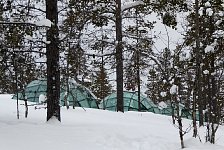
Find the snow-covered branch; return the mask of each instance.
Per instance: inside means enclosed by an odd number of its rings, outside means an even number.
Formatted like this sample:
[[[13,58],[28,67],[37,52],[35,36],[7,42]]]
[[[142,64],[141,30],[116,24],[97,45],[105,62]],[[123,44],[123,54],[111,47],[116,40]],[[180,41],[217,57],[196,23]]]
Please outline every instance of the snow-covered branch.
[[[36,23],[26,22],[4,22],[0,21],[0,25],[21,25],[30,26],[45,27],[51,27],[51,23],[52,24],[50,20],[46,19],[43,19],[43,20],[35,22]]]
[[[127,10],[129,10],[138,6],[143,5],[144,5],[144,2],[142,1],[137,1],[123,6],[121,8],[122,13],[123,12]]]

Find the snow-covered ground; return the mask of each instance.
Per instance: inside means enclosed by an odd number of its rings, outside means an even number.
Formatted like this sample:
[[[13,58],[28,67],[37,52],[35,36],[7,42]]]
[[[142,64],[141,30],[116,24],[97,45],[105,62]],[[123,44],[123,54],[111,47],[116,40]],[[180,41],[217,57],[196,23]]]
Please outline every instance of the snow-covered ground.
[[[28,118],[24,118],[24,106],[20,104],[20,119],[18,120],[16,116],[16,101],[11,99],[11,95],[0,95],[0,146],[1,150],[48,150],[110,150],[180,150],[180,145],[178,131],[172,124],[171,117],[147,113],[130,112],[122,113],[106,111],[102,110],[86,109],[86,111],[81,108],[71,109],[67,110],[64,108],[61,109],[62,122],[60,123],[54,120],[46,122],[46,109],[39,109],[35,110],[34,107],[29,107],[29,114]],[[184,138],[186,150],[224,150],[224,128],[220,127],[218,131],[216,145],[212,145],[204,142],[200,143],[198,139],[191,138],[192,132],[186,134]],[[191,123],[191,120],[183,120],[184,128],[188,128]],[[201,139],[204,139],[204,135],[205,130],[201,127],[200,132]]]

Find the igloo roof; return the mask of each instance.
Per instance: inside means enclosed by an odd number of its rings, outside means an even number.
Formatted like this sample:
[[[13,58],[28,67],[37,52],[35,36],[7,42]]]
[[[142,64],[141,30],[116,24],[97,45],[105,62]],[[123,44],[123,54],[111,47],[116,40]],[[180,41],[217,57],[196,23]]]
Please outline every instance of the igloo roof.
[[[75,82],[69,82],[69,91],[67,92],[65,84],[61,84],[60,95],[60,101],[61,105],[64,105],[66,96],[70,106],[76,106],[88,108],[98,108],[96,96],[87,88]],[[21,100],[25,100],[26,99],[31,102],[40,103],[44,94],[46,96],[47,87],[47,83],[46,79],[41,79],[39,80],[35,80],[29,83],[23,92],[19,92],[18,94],[18,98]],[[16,93],[13,97],[13,99],[17,99],[17,95]]]
[[[135,92],[125,91],[123,95],[124,103],[124,111],[138,111],[138,92]],[[117,95],[116,93],[112,93],[112,94],[108,96],[101,102],[100,107],[103,109],[115,111],[117,110]],[[147,111],[156,113],[160,113],[160,112],[157,106],[148,98],[142,94],[140,95],[141,107],[141,111]]]

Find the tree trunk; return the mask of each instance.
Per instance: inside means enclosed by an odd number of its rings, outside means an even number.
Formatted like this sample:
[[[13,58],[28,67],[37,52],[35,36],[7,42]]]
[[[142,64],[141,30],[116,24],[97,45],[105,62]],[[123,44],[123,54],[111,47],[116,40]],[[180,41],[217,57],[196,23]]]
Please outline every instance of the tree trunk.
[[[199,113],[199,126],[203,126],[204,124],[203,106],[202,98],[203,99],[204,99],[204,95],[202,95],[202,91],[201,87],[203,87],[201,80],[202,71],[201,70],[201,65],[199,65],[203,62],[201,62],[201,58],[200,41],[200,29],[199,12],[199,0],[197,0],[195,1],[196,9],[196,24],[195,22],[196,30],[196,55],[197,71],[196,73],[197,79],[196,83],[197,81],[197,101]]]
[[[177,119],[178,124],[179,134],[181,146],[182,150],[184,147],[184,143],[183,136],[184,138],[183,129],[182,120],[180,112],[179,101],[178,103],[177,96],[179,95],[175,94],[173,95],[174,105],[175,105],[174,108],[176,108],[176,116],[175,116]],[[175,120],[175,118],[172,119]]]
[[[199,90],[200,76],[200,48],[199,31],[199,1],[197,0],[195,0],[195,31],[196,43],[196,47],[194,51],[194,52],[196,56],[196,78],[194,82],[196,83],[194,83],[194,87],[193,104],[192,116],[193,122],[193,137],[195,137],[195,139],[197,135],[197,131],[196,114],[196,104],[200,98],[198,94],[199,94]]]
[[[22,91],[23,96],[25,99],[24,98],[25,106],[25,118],[29,117],[28,116],[28,105],[26,97],[25,91]]]
[[[61,121],[60,114],[60,107],[59,103],[60,95],[60,79],[59,60],[59,48],[58,29],[58,25],[57,27],[58,21],[57,2],[57,0],[46,0],[46,18],[50,20],[52,23],[51,27],[47,30],[47,39],[50,43],[46,45],[47,65],[47,121],[53,117],[55,117],[60,121]]]
[[[18,82],[18,68],[17,64],[18,58],[17,60],[16,55],[14,52],[13,56],[13,62],[15,74],[15,84],[16,82],[15,86],[15,90],[12,90],[17,92],[14,92],[18,94],[16,96],[17,98],[17,118],[18,120],[20,116],[19,115],[19,97]],[[14,51],[14,47],[13,50]]]
[[[193,101],[193,106],[192,110],[193,108],[192,112],[193,126],[193,137],[195,137],[196,139],[197,135],[197,129],[196,116],[196,94],[194,90]]]
[[[137,81],[138,97],[138,110],[140,113],[141,109],[141,100],[140,95],[141,93],[140,86],[141,88],[140,83],[141,79],[140,78],[140,51],[141,49],[139,41],[138,37],[139,39],[139,35],[138,26],[139,28],[138,19],[138,11],[136,7],[136,13],[135,11],[136,15],[136,23],[137,31],[136,29],[137,35],[137,45],[138,43],[137,51],[137,56],[136,60],[137,59],[136,61],[137,65],[136,63],[137,67]]]
[[[179,133],[181,144],[181,148],[183,149],[184,148],[184,144],[183,137],[184,136],[183,133],[183,129],[181,128],[183,128],[181,116],[179,116],[178,119]],[[177,107],[179,107],[178,105]],[[178,110],[179,110],[179,109],[178,108]]]
[[[123,103],[123,64],[122,43],[122,24],[121,7],[121,0],[116,0],[116,73],[117,91],[117,111],[119,111],[124,112]]]
[[[217,93],[216,84],[217,86],[216,81],[214,75],[212,75],[211,78],[211,83],[212,89],[211,93],[212,109],[212,116],[213,120],[212,118],[211,129],[211,141],[209,141],[213,144],[215,144],[215,135],[218,128],[219,122],[220,122],[219,117],[219,112],[217,99],[216,95]],[[210,64],[211,68],[211,72],[214,73],[215,71],[215,55],[213,52],[211,55],[211,60]],[[214,126],[217,125],[216,127]]]

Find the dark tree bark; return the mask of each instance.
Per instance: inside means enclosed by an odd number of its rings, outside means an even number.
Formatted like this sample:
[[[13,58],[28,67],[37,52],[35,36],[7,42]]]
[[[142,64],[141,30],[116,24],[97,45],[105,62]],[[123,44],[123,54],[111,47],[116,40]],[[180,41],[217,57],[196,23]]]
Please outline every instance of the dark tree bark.
[[[215,144],[215,138],[216,132],[219,126],[221,117],[220,118],[218,104],[217,91],[217,87],[216,89],[217,83],[214,76],[212,75],[208,75],[207,78],[208,90],[207,94],[208,92],[208,115],[207,130],[207,134],[206,141],[208,141],[213,144]],[[215,54],[213,53],[212,55],[211,53],[209,65],[210,67],[210,72],[215,72]]]
[[[193,102],[193,109],[192,113],[193,125],[193,137],[197,138],[196,137],[197,135],[197,131],[196,114],[196,104],[198,100],[198,98],[200,98],[198,94],[199,94],[199,90],[200,86],[199,88],[200,80],[200,54],[199,49],[200,49],[199,32],[199,1],[197,0],[195,2],[195,24],[196,30],[195,28],[196,44],[196,50],[195,48],[194,52],[196,55],[196,77],[194,85],[194,89]]]
[[[18,68],[17,64],[18,58],[17,60],[15,53],[14,55],[14,64],[15,76],[16,80],[15,78],[16,82],[15,80],[16,86],[16,90],[15,90],[17,94],[17,119],[19,119],[19,98],[18,100],[19,97],[18,92],[19,94],[18,85],[18,71],[17,73]]]
[[[184,135],[183,134],[182,127],[183,129],[182,120],[180,116],[178,118],[179,134],[179,135],[181,143],[181,147],[182,149],[185,148],[184,143],[183,137]],[[178,105],[178,107],[179,107],[179,106]]]
[[[138,93],[138,110],[140,113],[141,109],[141,102],[140,93],[141,95],[140,86],[141,81],[140,76],[140,63],[139,65],[140,61],[139,63],[140,59],[140,53],[139,55],[140,51],[139,53],[140,49],[139,48],[137,56],[137,64],[138,62],[137,67],[137,79]]]
[[[122,24],[121,7],[121,0],[116,0],[116,45],[117,43],[116,48],[116,73],[117,91],[117,111],[119,111],[124,112],[123,105],[123,67],[122,48]]]
[[[174,98],[174,100],[176,108],[177,114],[176,112],[177,116],[176,115],[179,129],[179,135],[181,144],[181,148],[183,149],[185,148],[184,143],[184,134],[183,129],[182,118],[181,114],[182,110],[180,110],[179,99],[178,101],[178,96],[180,92],[180,88],[179,88],[181,83],[180,82],[180,78],[177,78],[176,80],[178,87],[178,93],[175,93]]]
[[[136,59],[137,63],[136,66],[137,64],[137,82],[138,96],[138,110],[140,113],[141,109],[141,105],[140,92],[141,94],[140,87],[140,80],[141,82],[140,75],[140,48],[138,48],[137,51],[137,61]],[[137,38],[138,36],[139,38],[139,34],[138,27],[139,27],[138,20],[138,11],[136,7],[136,24],[137,28],[136,33],[137,31]],[[139,41],[138,37],[137,39],[138,46],[140,46]]]
[[[181,116],[182,118],[180,111],[180,107],[178,99],[179,87],[178,89],[178,93],[173,94],[171,97],[173,101],[174,107],[173,106],[173,111],[176,111],[176,113],[172,115],[173,122],[175,125],[175,119],[177,120],[179,132],[179,136],[182,150],[184,147],[185,149],[184,142],[184,138],[183,127],[182,120]],[[178,84],[176,85],[179,85],[179,81],[177,81]]]
[[[59,60],[59,48],[58,29],[58,25],[57,27],[58,21],[57,2],[57,0],[46,0],[46,18],[50,20],[52,23],[51,27],[48,29],[47,34],[47,39],[50,43],[46,45],[47,63],[47,121],[53,117],[53,116],[57,118],[60,122],[61,121],[60,114],[60,107],[59,103],[60,95],[60,79]]]

